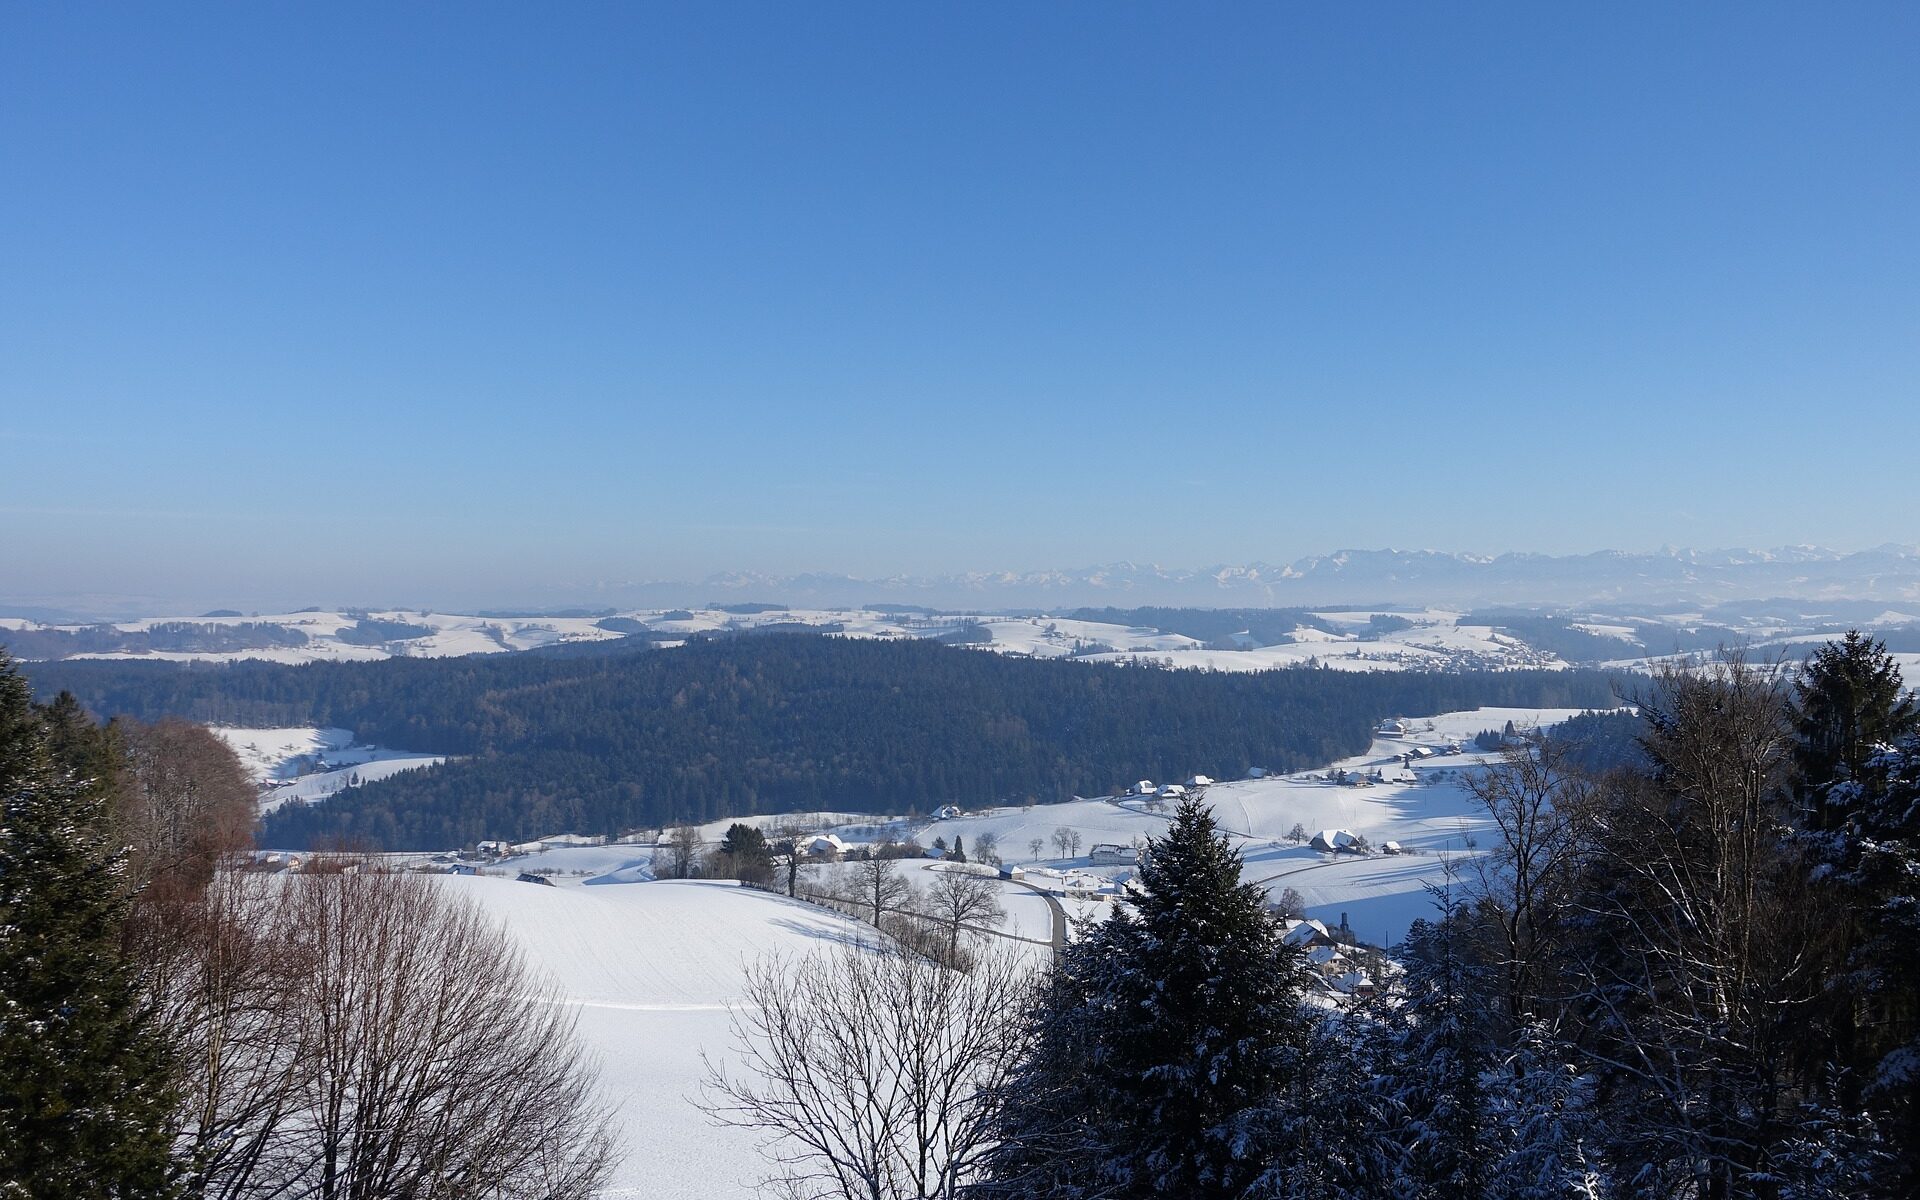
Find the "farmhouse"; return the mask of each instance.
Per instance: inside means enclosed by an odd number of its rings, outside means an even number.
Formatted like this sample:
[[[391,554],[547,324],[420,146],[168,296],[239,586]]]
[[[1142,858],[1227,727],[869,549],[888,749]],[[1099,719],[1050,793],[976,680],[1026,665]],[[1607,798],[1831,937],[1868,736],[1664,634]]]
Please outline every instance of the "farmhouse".
[[[1314,834],[1310,841],[1311,848],[1326,853],[1361,853],[1360,839],[1350,831],[1329,829],[1320,831]]]
[[[803,855],[813,858],[833,859],[842,856],[849,848],[847,843],[833,833],[822,833],[800,841],[798,848]]]
[[[1114,865],[1137,866],[1139,859],[1137,848],[1130,845],[1108,844],[1097,844],[1090,849],[1089,861],[1092,866]]]

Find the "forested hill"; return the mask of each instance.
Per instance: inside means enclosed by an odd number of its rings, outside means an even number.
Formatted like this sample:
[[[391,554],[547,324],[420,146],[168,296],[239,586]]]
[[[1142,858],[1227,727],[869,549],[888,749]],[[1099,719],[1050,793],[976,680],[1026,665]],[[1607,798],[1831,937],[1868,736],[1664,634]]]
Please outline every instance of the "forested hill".
[[[86,662],[24,664],[42,696],[67,688],[98,714],[173,715],[234,725],[339,725],[376,744],[461,757],[459,761],[352,789],[318,806],[283,808],[269,819],[264,839],[280,847],[345,836],[397,849],[445,847],[490,837],[524,837],[561,830],[613,833],[636,826],[794,809],[899,811],[1017,796],[1049,800],[1098,793],[1139,777],[1240,776],[1252,765],[1292,771],[1362,752],[1377,720],[1494,705],[1606,707],[1614,701],[1607,677],[1583,671],[1448,675],[1293,670],[1234,675],[1014,658],[925,643],[775,635],[691,644],[681,649],[577,659],[517,655],[288,666]]]

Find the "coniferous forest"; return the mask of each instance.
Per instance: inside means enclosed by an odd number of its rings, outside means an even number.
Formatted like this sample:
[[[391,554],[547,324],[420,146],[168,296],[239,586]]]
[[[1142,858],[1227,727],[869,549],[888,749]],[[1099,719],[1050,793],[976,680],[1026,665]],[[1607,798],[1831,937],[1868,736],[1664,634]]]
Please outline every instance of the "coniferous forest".
[[[1301,1001],[1297,955],[1202,803],[1184,803],[1166,836],[1149,844],[1136,899],[1066,950],[1020,1017],[1017,1058],[991,1096],[989,1148],[968,1194],[980,1200],[1178,1197],[1182,1200],[1874,1200],[1920,1194],[1920,736],[1920,713],[1884,647],[1852,634],[1819,650],[1793,677],[1731,657],[1661,673],[1639,690],[1638,762],[1596,771],[1579,765],[1566,742],[1510,748],[1473,787],[1497,830],[1492,850],[1435,892],[1433,917],[1414,923],[1375,995],[1343,1009]]]
[[[256,726],[337,725],[372,744],[457,757],[441,767],[364,785],[312,806],[289,805],[268,818],[262,841],[282,847],[342,839],[394,849],[432,848],[564,830],[612,834],[634,827],[785,810],[926,811],[942,803],[1097,795],[1137,778],[1238,777],[1251,767],[1300,770],[1363,751],[1377,720],[1488,706],[1608,707],[1617,702],[1611,680],[1598,673],[1360,674],[1300,669],[1244,675],[1021,659],[924,643],[770,635],[695,643],[679,649],[572,658],[527,654],[301,665],[66,662],[23,665],[42,696],[68,689],[94,713]]]

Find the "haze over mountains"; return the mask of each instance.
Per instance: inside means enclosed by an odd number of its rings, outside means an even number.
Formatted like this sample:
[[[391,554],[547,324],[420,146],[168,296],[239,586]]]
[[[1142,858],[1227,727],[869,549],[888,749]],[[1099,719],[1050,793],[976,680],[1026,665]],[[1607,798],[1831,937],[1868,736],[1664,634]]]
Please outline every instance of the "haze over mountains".
[[[956,610],[1055,609],[1076,606],[1294,607],[1312,605],[1546,606],[1715,605],[1766,600],[1920,602],[1920,546],[1888,544],[1854,552],[1803,545],[1771,549],[1668,549],[1647,553],[1608,550],[1568,555],[1516,552],[1489,556],[1428,550],[1351,549],[1274,564],[1260,561],[1187,568],[1124,561],[1077,568],[873,576],[832,573],[719,572],[700,580],[508,580],[488,594],[299,596],[272,594],[215,597],[103,596],[33,591],[20,579],[0,581],[0,615],[54,622],[198,611],[215,606],[279,612],[314,604],[464,611],[546,612],[569,608],[687,607],[754,600],[820,608],[917,604]]]
[[[1908,600],[1920,598],[1920,547],[1886,545],[1863,551],[1843,552],[1808,546],[1763,550],[1664,550],[1653,554],[1604,551],[1580,555],[1515,553],[1487,556],[1420,550],[1344,550],[1278,565],[1261,563],[1182,569],[1124,562],[1070,570],[863,579],[821,574],[775,577],[743,573],[714,576],[700,585],[707,592],[772,594],[781,600],[844,603],[919,599],[926,603],[1012,606],[1113,603],[1240,607],[1354,603],[1480,605],[1560,605],[1691,602],[1705,604],[1774,598],[1820,600]]]

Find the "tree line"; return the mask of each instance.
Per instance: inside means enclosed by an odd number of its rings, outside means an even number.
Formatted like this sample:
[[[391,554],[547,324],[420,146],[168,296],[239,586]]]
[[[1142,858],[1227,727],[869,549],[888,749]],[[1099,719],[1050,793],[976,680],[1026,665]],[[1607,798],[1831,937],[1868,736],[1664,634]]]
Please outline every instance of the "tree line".
[[[361,741],[454,757],[457,761],[349,790],[313,807],[290,803],[269,818],[264,837],[283,847],[346,838],[396,849],[432,848],[565,829],[597,833],[787,810],[924,811],[953,800],[1056,799],[1107,792],[1122,780],[1303,769],[1365,750],[1377,720],[1492,705],[1604,707],[1614,702],[1609,678],[1595,673],[1365,674],[1302,669],[1238,674],[1022,659],[920,643],[772,635],[697,643],[672,651],[557,658],[521,654],[303,665],[70,662],[29,665],[41,691],[69,689],[94,712],[255,726],[319,725],[349,727]]]

